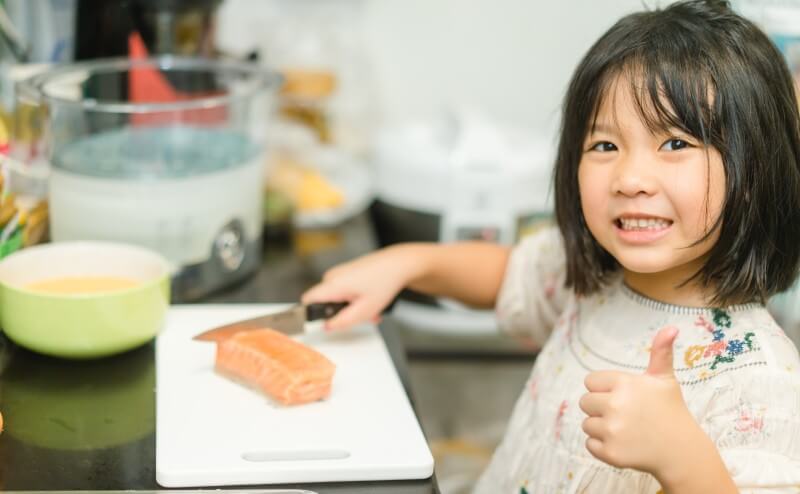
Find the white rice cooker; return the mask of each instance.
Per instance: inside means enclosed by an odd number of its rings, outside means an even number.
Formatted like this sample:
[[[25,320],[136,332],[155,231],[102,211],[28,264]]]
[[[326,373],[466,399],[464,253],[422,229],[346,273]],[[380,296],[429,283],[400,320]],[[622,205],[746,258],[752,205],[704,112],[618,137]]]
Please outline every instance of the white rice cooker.
[[[509,245],[552,220],[552,196],[549,192],[553,154],[553,149],[546,137],[531,130],[500,125],[463,112],[434,122],[410,124],[383,129],[379,134],[374,154],[376,200],[370,210],[379,242],[382,246],[411,241],[437,241],[484,240]],[[404,293],[393,310],[393,315],[416,327],[421,327],[420,320],[433,330],[451,331],[454,326],[471,333],[492,332],[496,330],[493,314],[487,311],[472,311],[450,301],[435,300],[413,293]],[[432,317],[431,306],[451,309],[439,318]]]

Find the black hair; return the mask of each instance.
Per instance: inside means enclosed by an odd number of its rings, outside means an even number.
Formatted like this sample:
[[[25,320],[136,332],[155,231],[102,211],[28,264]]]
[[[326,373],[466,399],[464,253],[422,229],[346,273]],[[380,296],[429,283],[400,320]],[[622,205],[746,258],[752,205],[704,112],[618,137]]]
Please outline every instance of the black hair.
[[[615,80],[625,75],[641,118],[651,131],[678,128],[721,153],[726,177],[723,212],[707,234],[719,230],[719,238],[709,252],[702,268],[691,279],[715,290],[710,302],[716,306],[755,301],[765,302],[768,297],[791,286],[800,267],[800,121],[793,80],[781,53],[763,32],[751,22],[733,13],[727,1],[715,0],[680,1],[663,9],[631,14],[618,21],[590,49],[575,70],[563,103],[562,125],[554,176],[556,217],[564,242],[567,258],[566,284],[580,294],[592,294],[608,282],[610,274],[620,269],[617,261],[590,235],[579,202],[578,170],[585,138],[593,127],[599,106]]]

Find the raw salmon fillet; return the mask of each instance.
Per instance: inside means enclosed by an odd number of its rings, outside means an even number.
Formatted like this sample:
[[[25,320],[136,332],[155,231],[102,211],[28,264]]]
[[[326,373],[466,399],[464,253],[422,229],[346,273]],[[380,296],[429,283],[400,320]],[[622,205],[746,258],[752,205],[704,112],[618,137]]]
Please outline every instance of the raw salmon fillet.
[[[335,365],[319,352],[271,328],[237,333],[231,337],[218,342],[215,369],[222,374],[229,376],[262,390],[267,395],[285,405],[293,405],[307,403],[324,399],[330,394]]]

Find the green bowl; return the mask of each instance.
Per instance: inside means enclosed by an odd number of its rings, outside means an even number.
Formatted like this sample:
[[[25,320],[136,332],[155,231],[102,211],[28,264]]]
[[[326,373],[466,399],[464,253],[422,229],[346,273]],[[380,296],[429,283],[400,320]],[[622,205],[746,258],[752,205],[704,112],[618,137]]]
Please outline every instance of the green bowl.
[[[162,327],[169,303],[169,263],[158,254],[143,248],[125,244],[98,242],[64,242],[42,245],[21,250],[0,261],[0,323],[7,336],[18,345],[43,354],[59,357],[81,359],[104,357],[132,349],[152,339]],[[58,278],[95,276],[128,278],[139,282],[135,287],[105,292],[65,294],[46,293],[29,289],[29,284]]]

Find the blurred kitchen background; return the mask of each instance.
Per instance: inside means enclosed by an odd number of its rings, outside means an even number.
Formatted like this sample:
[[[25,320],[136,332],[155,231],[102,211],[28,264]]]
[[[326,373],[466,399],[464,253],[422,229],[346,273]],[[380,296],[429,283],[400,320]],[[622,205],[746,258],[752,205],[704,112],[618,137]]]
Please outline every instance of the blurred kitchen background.
[[[184,303],[242,300],[269,287],[269,302],[290,302],[332,266],[384,245],[403,241],[477,239],[511,244],[549,222],[553,211],[549,183],[561,99],[574,66],[593,41],[623,14],[659,3],[638,0],[547,2],[514,0],[7,0],[0,2],[0,148],[5,184],[14,202],[0,204],[0,255],[38,242],[90,238],[131,241],[159,250],[174,263],[173,300]],[[406,344],[414,402],[435,456],[438,481],[443,493],[466,492],[486,463],[505,426],[505,421],[536,356],[528,347],[499,336],[491,312],[470,310],[454,303],[405,292],[384,320]],[[182,102],[184,94],[248,94],[241,109],[232,104],[223,110],[257,145],[251,149],[228,135],[158,135],[141,141],[103,132],[113,114],[131,112],[117,94],[127,86]],[[800,56],[800,1],[735,1],[735,7],[765,27],[791,63]],[[212,182],[184,181],[183,168],[150,170],[147,152],[175,155],[178,164],[206,162]],[[136,68],[95,62],[110,57],[141,61],[150,54],[200,57],[229,66],[158,64]],[[797,342],[800,308],[794,292],[772,300],[773,311]],[[253,77],[241,63],[269,70],[266,99],[246,93]],[[204,122],[220,117],[187,104],[179,118]],[[76,113],[56,126],[41,122]],[[266,257],[272,261],[270,272],[258,269]]]

